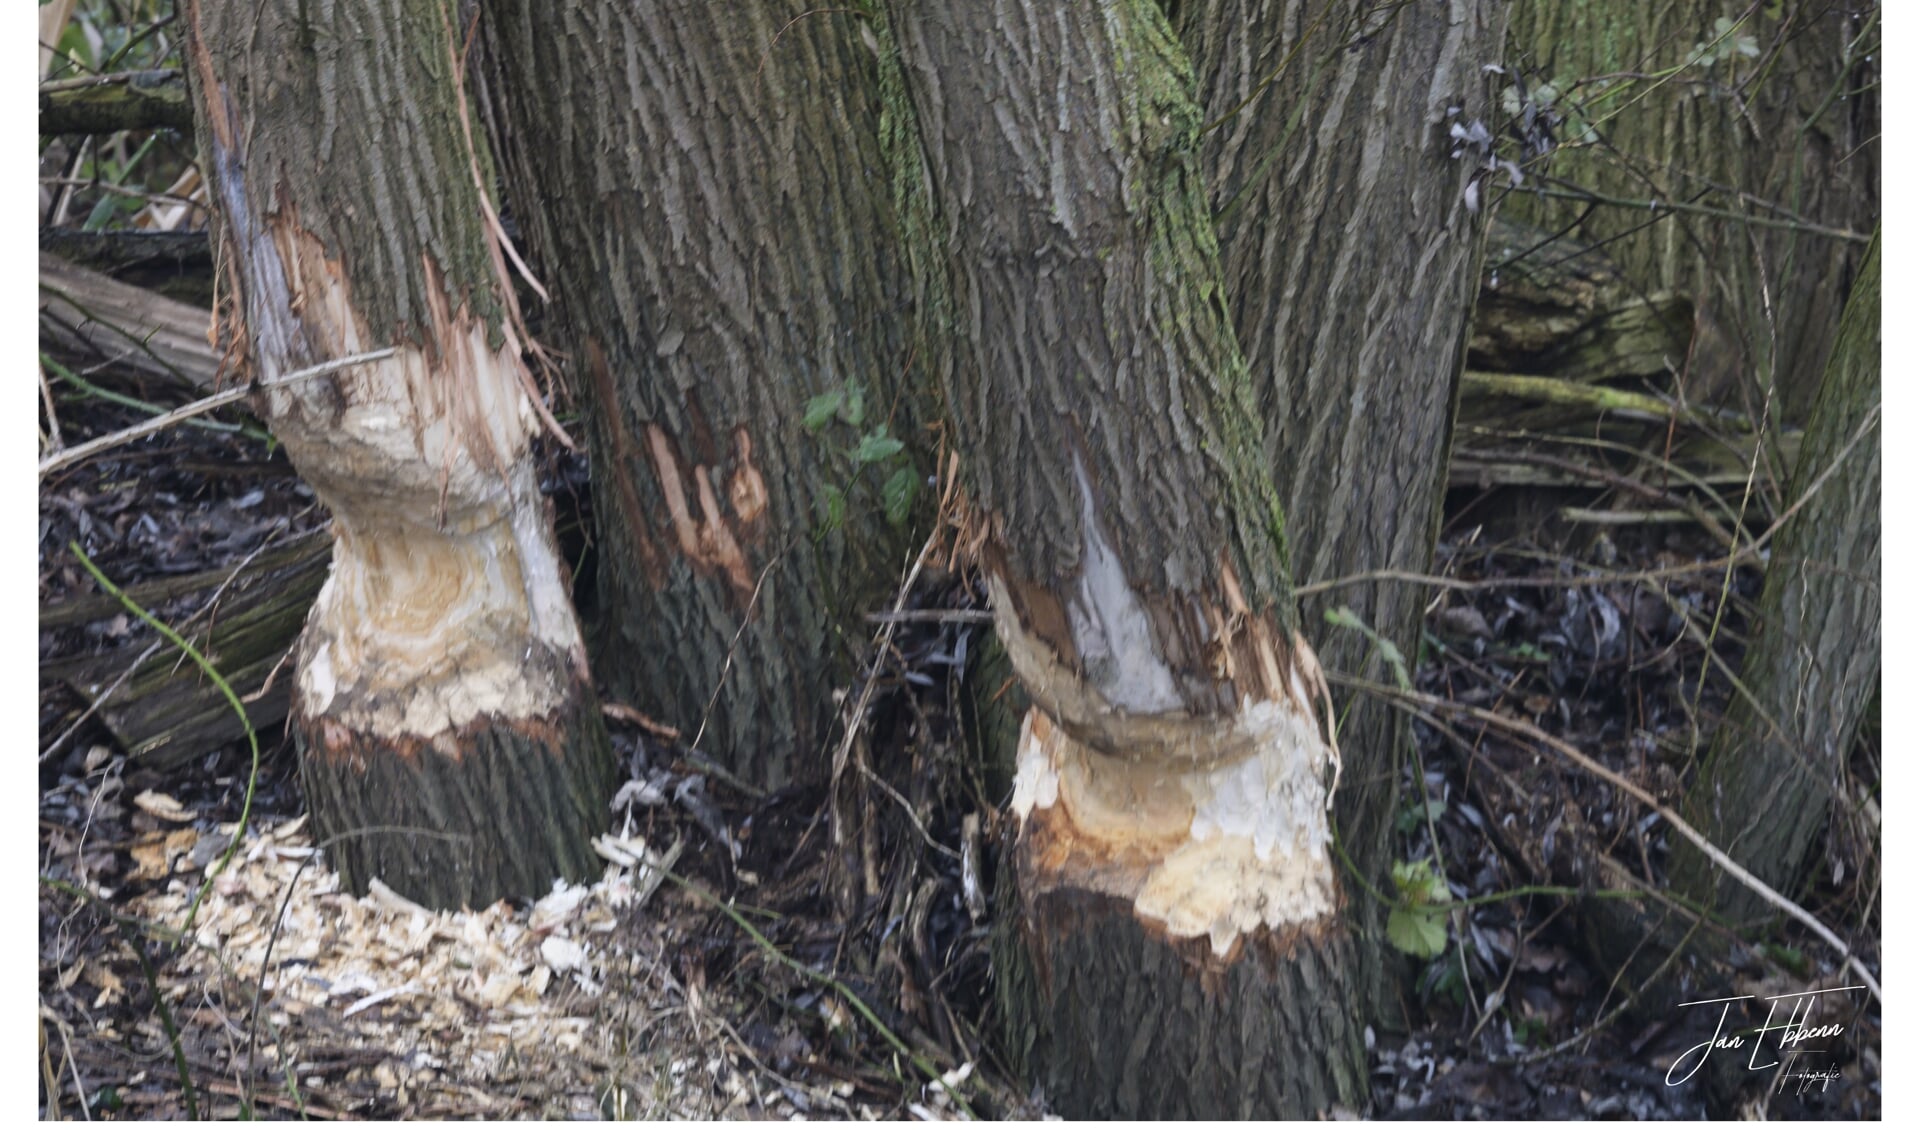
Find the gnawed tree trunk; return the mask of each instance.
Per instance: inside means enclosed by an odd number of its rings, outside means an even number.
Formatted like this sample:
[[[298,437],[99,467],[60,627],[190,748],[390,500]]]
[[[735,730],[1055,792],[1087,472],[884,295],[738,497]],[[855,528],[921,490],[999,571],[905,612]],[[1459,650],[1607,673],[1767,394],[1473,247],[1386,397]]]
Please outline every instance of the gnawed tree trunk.
[[[888,520],[888,491],[919,490],[910,450],[883,456],[884,442],[854,454],[877,428],[911,443],[913,413],[901,394],[908,367],[907,288],[881,170],[872,52],[860,43],[853,14],[779,2],[712,5],[489,0],[482,15],[491,64],[489,97],[537,261],[554,286],[589,419],[600,535],[598,671],[614,697],[676,726],[735,770],[762,785],[825,776],[827,760],[817,755],[856,647],[842,635],[896,583],[905,560],[904,526]],[[839,413],[806,428],[809,402],[840,390]]]
[[[1744,0],[1689,0],[1659,4],[1542,0],[1512,6],[1510,62],[1527,70],[1528,92],[1568,118],[1557,134],[1562,147],[1507,204],[1533,224],[1602,246],[1641,290],[1693,294],[1700,320],[1692,357],[1676,360],[1691,400],[1725,401],[1757,418],[1769,386],[1775,390],[1775,412],[1799,421],[1817,389],[1849,280],[1879,213],[1878,7],[1805,0],[1760,5]]]
[[[1363,1054],[1325,812],[1335,761],[1316,717],[1325,689],[1291,608],[1281,513],[1266,468],[1252,388],[1228,323],[1198,155],[1200,117],[1186,60],[1158,8],[1148,1],[1059,6],[1033,1],[994,11],[983,5],[900,4],[892,13],[949,264],[959,352],[944,368],[953,432],[964,459],[1000,638],[1034,705],[1021,728],[1013,809],[1019,962],[1001,970],[1017,1058],[1059,1111],[1075,1116],[1298,1117],[1363,1101]]]
[[[1805,502],[1783,525],[1772,546],[1755,639],[1743,663],[1742,682],[1752,698],[1737,692],[1686,802],[1689,819],[1714,843],[1776,890],[1790,890],[1828,813],[1858,802],[1843,787],[1847,754],[1879,681],[1881,625],[1880,572],[1880,281],[1877,239],[1861,267],[1800,452],[1788,500]],[[1672,885],[1738,922],[1772,909],[1748,888],[1725,876],[1687,841],[1676,846]]]
[[[221,212],[223,253],[236,289],[225,319],[263,382],[326,361],[391,346],[393,355],[323,377],[262,389],[255,404],[334,517],[335,558],[299,645],[291,719],[317,836],[352,890],[377,877],[412,899],[441,908],[544,893],[557,876],[580,878],[598,869],[588,841],[604,820],[612,763],[529,444],[541,425],[532,381],[522,362],[500,244],[482,192],[491,164],[466,121],[459,77],[460,23],[452,2],[412,0],[313,8],[298,0],[219,0],[184,8],[201,146]]]
[[[1281,492],[1298,581],[1323,581],[1372,570],[1428,571],[1438,530],[1464,341],[1479,280],[1480,218],[1465,202],[1476,160],[1451,158],[1450,125],[1488,117],[1484,69],[1500,44],[1502,12],[1486,0],[1375,6],[1296,0],[1214,0],[1179,7],[1180,32],[1192,55],[1208,124],[1202,148],[1224,272],[1225,294],[1265,424],[1267,464]],[[1365,874],[1382,887],[1398,771],[1411,737],[1405,718],[1386,704],[1362,699],[1342,706],[1341,746],[1348,760],[1336,811],[1344,846]],[[1307,630],[1322,636],[1324,611],[1344,605],[1411,658],[1428,592],[1409,585],[1377,583],[1338,588],[1302,603]],[[1320,657],[1332,668],[1391,678],[1358,633],[1324,639]],[[1364,969],[1382,971],[1385,962],[1367,958]]]

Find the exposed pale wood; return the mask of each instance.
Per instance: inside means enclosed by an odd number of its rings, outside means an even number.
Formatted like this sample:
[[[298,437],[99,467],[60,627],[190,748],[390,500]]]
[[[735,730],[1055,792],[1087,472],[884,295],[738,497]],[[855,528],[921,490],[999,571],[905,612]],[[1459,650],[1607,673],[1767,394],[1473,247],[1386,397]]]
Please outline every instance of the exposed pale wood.
[[[600,869],[589,840],[603,821],[614,766],[531,449],[544,409],[521,352],[525,338],[490,202],[491,160],[469,115],[458,6],[449,0],[397,0],[314,8],[299,0],[203,0],[182,4],[183,52],[194,89],[201,162],[219,209],[221,262],[232,278],[222,324],[245,349],[260,385],[256,403],[298,470],[333,515],[334,560],[296,651],[290,719],[316,831],[347,889],[364,890],[376,876],[424,904],[440,908],[545,894],[556,877],[580,879]],[[324,379],[277,383],[274,378],[383,348],[391,355]]]

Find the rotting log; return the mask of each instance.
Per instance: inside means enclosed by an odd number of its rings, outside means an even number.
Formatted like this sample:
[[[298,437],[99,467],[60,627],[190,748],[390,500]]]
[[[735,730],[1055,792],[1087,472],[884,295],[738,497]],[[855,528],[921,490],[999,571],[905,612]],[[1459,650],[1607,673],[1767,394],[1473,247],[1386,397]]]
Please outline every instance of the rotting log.
[[[248,723],[259,731],[286,718],[293,679],[288,657],[328,572],[331,536],[319,531],[237,569],[222,568],[130,586],[126,595],[142,607],[159,610],[170,604],[195,611],[218,592],[217,604],[197,628],[183,632],[243,700],[247,716],[243,723],[220,688],[169,644],[142,660],[152,641],[142,638],[104,654],[43,664],[42,677],[60,678],[98,710],[96,714],[129,755],[152,767],[167,770],[243,737]],[[125,613],[119,601],[101,594],[43,608],[39,622],[42,630],[101,621]]]
[[[44,251],[39,256],[39,318],[42,346],[54,353],[92,364],[105,360],[118,368],[147,376],[179,381],[203,390],[213,385],[220,360],[209,342],[210,312],[76,265]]]
[[[262,380],[387,346],[393,355],[336,375],[261,389],[255,405],[333,518],[334,560],[297,649],[290,719],[316,833],[349,890],[363,891],[374,877],[429,907],[453,907],[544,894],[555,880],[598,873],[590,839],[604,822],[614,766],[531,450],[546,410],[521,354],[522,333],[491,192],[491,158],[467,104],[461,58],[465,22],[452,0],[403,0],[314,8],[298,0],[200,0],[181,9],[200,145],[234,285],[220,322]]]
[[[42,137],[67,134],[104,134],[130,130],[170,129],[185,132],[193,129],[193,116],[185,82],[176,70],[151,70],[107,75],[43,85],[39,92],[39,132]]]
[[[1667,376],[1685,364],[1694,321],[1693,301],[1683,294],[1641,292],[1601,249],[1590,247],[1571,235],[1538,229],[1502,216],[1490,224],[1486,262],[1474,311],[1468,364],[1479,370],[1543,374],[1574,381]]]
[[[205,231],[157,231],[126,229],[97,231],[41,227],[38,240],[41,254],[55,256],[78,268],[93,271],[201,309],[211,308],[214,270],[211,244]]]

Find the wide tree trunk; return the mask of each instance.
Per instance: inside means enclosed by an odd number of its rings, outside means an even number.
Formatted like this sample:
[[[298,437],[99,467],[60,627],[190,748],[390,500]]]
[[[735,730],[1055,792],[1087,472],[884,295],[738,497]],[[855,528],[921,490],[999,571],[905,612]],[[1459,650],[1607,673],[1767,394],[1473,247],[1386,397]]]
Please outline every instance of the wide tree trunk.
[[[1372,7],[1303,0],[1215,0],[1179,6],[1179,31],[1193,58],[1208,130],[1203,152],[1230,310],[1265,422],[1268,462],[1284,503],[1296,582],[1323,581],[1375,570],[1429,571],[1441,516],[1451,432],[1471,306],[1478,289],[1483,210],[1467,205],[1470,178],[1484,174],[1479,153],[1454,158],[1450,126],[1486,119],[1490,100],[1484,67],[1498,51],[1503,9],[1485,0]],[[1411,734],[1405,717],[1385,703],[1360,698],[1341,707],[1340,743],[1347,764],[1335,811],[1342,843],[1369,880],[1384,887],[1393,801]],[[1376,583],[1336,588],[1303,601],[1304,621],[1321,635],[1324,611],[1345,605],[1407,656],[1415,656],[1426,591],[1402,584]],[[1364,636],[1350,632],[1324,639],[1319,654],[1328,667],[1392,679]],[[1381,928],[1376,912],[1362,916],[1370,931]]]
[[[1853,289],[1802,445],[1788,500],[1805,503],[1783,524],[1772,546],[1754,642],[1743,663],[1742,682],[1752,698],[1737,692],[1686,802],[1690,821],[1742,865],[1775,889],[1789,890],[1805,865],[1808,850],[1833,807],[1856,802],[1844,789],[1846,757],[1879,680],[1881,629],[1880,558],[1880,275],[1877,237]],[[1738,922],[1772,910],[1749,889],[1725,876],[1688,842],[1676,845],[1672,884]]]
[[[742,775],[766,786],[825,775],[819,749],[856,647],[844,632],[898,580],[906,556],[903,518],[923,476],[893,440],[913,441],[907,285],[880,160],[874,60],[849,13],[778,0],[726,6],[681,2],[487,0],[482,15],[490,60],[489,91],[522,224],[555,291],[590,425],[599,531],[597,670],[613,696],[673,725]],[[837,412],[809,420],[809,404],[838,392]]]
[[[543,410],[522,359],[497,225],[489,221],[490,160],[470,122],[460,80],[461,20],[452,0],[311,6],[299,0],[203,0],[183,8],[202,156],[216,194],[233,291],[221,327],[264,383],[255,405],[334,517],[334,563],[299,644],[291,719],[316,832],[349,888],[362,891],[374,877],[426,905],[448,907],[544,893],[556,877],[582,878],[598,868],[588,840],[604,821],[612,762],[530,449]],[[388,346],[392,354],[331,375],[272,385],[294,371]]]
[[[1338,762],[1317,719],[1326,696],[1311,649],[1295,629],[1279,500],[1269,478],[1253,388],[1230,327],[1202,174],[1192,72],[1158,6],[1142,0],[1095,4],[944,5],[906,0],[891,11],[947,264],[956,342],[942,369],[1001,640],[1034,705],[1020,729],[1013,806],[1019,961],[1000,969],[1016,1058],[1059,1110],[1072,1116],[1299,1117],[1363,1102],[1363,1054],[1352,984],[1354,958],[1329,844],[1325,807]]]
[[[1635,287],[1695,296],[1699,336],[1690,356],[1672,358],[1691,400],[1727,400],[1756,418],[1770,388],[1776,413],[1801,420],[1819,384],[1849,280],[1879,214],[1878,7],[1809,0],[1757,5],[1747,0],[1689,0],[1660,4],[1537,0],[1512,7],[1511,62],[1527,70],[1530,95],[1568,118],[1557,134],[1562,147],[1508,203],[1531,223],[1604,246]]]

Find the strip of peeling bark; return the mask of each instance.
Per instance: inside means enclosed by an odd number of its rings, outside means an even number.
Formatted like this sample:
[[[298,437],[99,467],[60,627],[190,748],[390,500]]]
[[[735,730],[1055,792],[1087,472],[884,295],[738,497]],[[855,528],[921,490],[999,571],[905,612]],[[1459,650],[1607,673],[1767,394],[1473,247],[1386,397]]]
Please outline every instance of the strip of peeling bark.
[[[334,517],[335,558],[299,646],[292,719],[317,832],[348,886],[361,890],[374,876],[429,906],[454,906],[543,893],[557,876],[583,877],[597,868],[588,840],[603,821],[612,763],[529,444],[541,424],[515,331],[502,256],[480,187],[490,176],[488,160],[464,122],[455,5],[437,0],[397,0],[314,10],[297,0],[192,3],[183,10],[203,155],[218,201],[223,249],[238,292],[222,317],[261,378],[390,344],[390,359],[261,393],[256,406]]]
[[[772,1],[730,5],[721,19],[710,5],[489,0],[483,19],[490,106],[537,263],[553,284],[587,413],[600,529],[598,669],[615,697],[675,726],[737,772],[764,785],[825,776],[820,750],[851,652],[841,633],[891,591],[907,552],[906,530],[888,522],[880,485],[897,473],[919,484],[910,450],[880,468],[860,465],[847,452],[878,425],[913,443],[908,288],[881,169],[872,53],[861,43],[856,12]],[[803,427],[811,398],[852,388],[858,399],[816,432]],[[830,516],[832,491],[845,492],[842,516]]]
[[[951,274],[958,353],[945,368],[949,407],[985,549],[997,630],[1034,706],[1021,728],[1014,804],[1019,946],[1004,946],[1013,1051],[1061,1111],[1080,1116],[1299,1117],[1360,1101],[1360,1056],[1325,815],[1335,758],[1314,712],[1324,696],[1311,650],[1294,630],[1280,509],[1267,474],[1250,384],[1226,316],[1218,259],[1197,160],[1199,116],[1184,55],[1156,5],[1141,1],[1058,7],[1032,0],[1002,7],[900,3],[892,14]],[[1169,1064],[1179,1078],[1141,1078]]]

